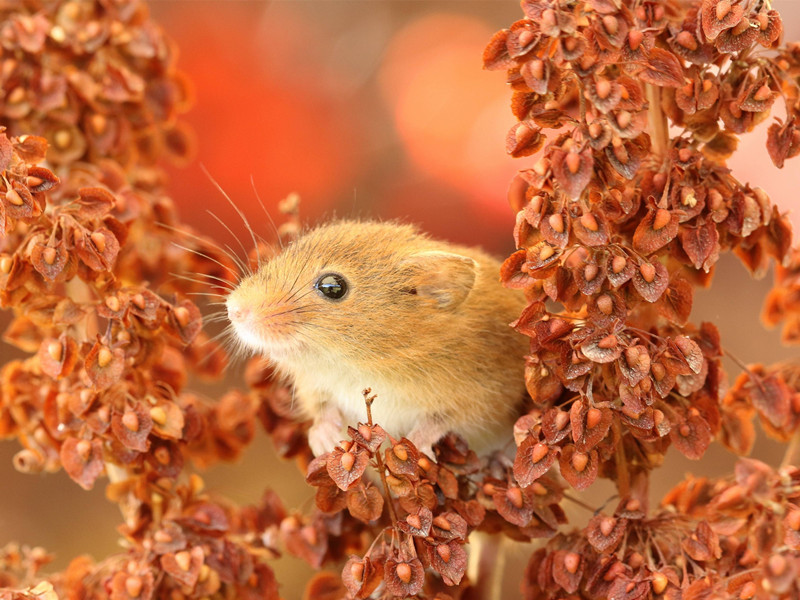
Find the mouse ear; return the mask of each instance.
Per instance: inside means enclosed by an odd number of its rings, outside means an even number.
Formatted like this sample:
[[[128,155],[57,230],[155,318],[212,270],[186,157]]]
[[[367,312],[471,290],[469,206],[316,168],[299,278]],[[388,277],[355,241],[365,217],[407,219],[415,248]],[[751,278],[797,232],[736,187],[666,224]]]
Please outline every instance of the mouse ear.
[[[450,310],[454,309],[466,299],[473,287],[476,279],[478,266],[475,260],[467,256],[441,251],[427,251],[415,254],[403,261],[401,267],[406,277],[404,284],[406,290],[417,295],[421,299],[429,302],[440,308]]]

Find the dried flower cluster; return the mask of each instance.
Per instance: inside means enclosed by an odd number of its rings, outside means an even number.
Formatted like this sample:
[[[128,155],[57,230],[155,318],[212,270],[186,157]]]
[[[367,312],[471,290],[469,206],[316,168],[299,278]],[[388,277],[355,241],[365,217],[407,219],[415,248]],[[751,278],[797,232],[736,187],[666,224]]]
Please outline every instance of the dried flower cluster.
[[[19,440],[16,469],[34,473],[62,468],[84,489],[108,476],[108,497],[121,507],[126,551],[98,561],[77,557],[64,572],[44,578],[40,569],[50,559],[43,550],[7,546],[0,551],[0,600],[200,598],[279,598],[270,560],[287,551],[317,568],[334,565],[308,582],[307,598],[461,598],[489,587],[468,571],[468,546],[478,547],[473,531],[527,542],[536,538],[521,592],[530,600],[611,598],[615,600],[786,599],[800,595],[800,475],[794,454],[800,442],[800,364],[748,366],[730,387],[722,367],[723,346],[714,323],[689,323],[694,287],[709,284],[720,253],[733,250],[756,276],[777,259],[776,284],[763,315],[769,324],[783,323],[786,342],[800,340],[800,255],[791,246],[790,226],[763,190],[739,182],[724,165],[741,135],[768,118],[774,100],[783,98],[788,117],[769,126],[768,152],[778,167],[800,151],[800,45],[780,49],[781,17],[763,0],[522,0],[525,18],[495,35],[483,55],[488,68],[507,70],[517,122],[506,137],[512,156],[542,155],[514,179],[510,195],[518,250],[503,264],[501,276],[507,286],[523,290],[530,303],[513,326],[532,340],[525,377],[533,405],[514,427],[517,454],[477,457],[457,435],[447,435],[427,457],[407,439],[393,440],[369,414],[374,397],[365,392],[366,422],[354,423],[337,449],[313,460],[306,442],[307,424],[296,421],[290,393],[259,360],[247,366],[248,392],[231,391],[212,404],[187,390],[188,376],[216,377],[226,359],[202,328],[201,310],[187,294],[229,289],[246,263],[181,227],[165,189],[159,159],[185,160],[192,144],[177,118],[187,105],[186,85],[174,66],[174,52],[139,0],[29,0],[0,8],[0,128],[0,305],[15,315],[3,338],[30,355],[0,366],[0,436]],[[214,495],[186,467],[236,458],[251,441],[259,420],[285,457],[295,457],[317,497],[311,514],[286,510],[277,494],[268,491],[257,506],[238,507]],[[739,454],[753,447],[755,414],[768,434],[789,444],[786,463],[777,469],[743,458],[730,478],[691,478],[676,487],[656,510],[651,510],[647,480],[670,446],[698,460],[715,437]],[[574,496],[600,477],[612,479],[620,492],[613,511],[588,505]],[[586,528],[568,531],[564,500],[593,511]],[[296,203],[286,202],[291,219],[284,232],[296,231]]]

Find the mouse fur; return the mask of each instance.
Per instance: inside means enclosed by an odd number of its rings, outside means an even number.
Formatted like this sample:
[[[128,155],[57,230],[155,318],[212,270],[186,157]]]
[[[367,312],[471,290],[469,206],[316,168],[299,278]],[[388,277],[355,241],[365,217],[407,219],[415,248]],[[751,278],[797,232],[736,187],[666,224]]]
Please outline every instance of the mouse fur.
[[[528,340],[508,325],[518,317],[526,303],[522,293],[504,288],[499,280],[500,263],[481,250],[437,241],[408,224],[341,220],[324,224],[300,236],[280,253],[261,264],[255,273],[242,279],[225,301],[235,335],[242,345],[265,355],[294,385],[296,399],[305,416],[313,420],[308,442],[316,455],[332,450],[345,436],[347,426],[367,421],[362,391],[368,387],[378,396],[372,406],[373,420],[395,437],[406,436],[430,456],[432,444],[450,430],[464,436],[474,449],[487,449],[510,437],[510,429],[525,393],[523,372]],[[332,272],[345,278],[348,290],[341,299],[329,299],[314,287],[321,276]]]

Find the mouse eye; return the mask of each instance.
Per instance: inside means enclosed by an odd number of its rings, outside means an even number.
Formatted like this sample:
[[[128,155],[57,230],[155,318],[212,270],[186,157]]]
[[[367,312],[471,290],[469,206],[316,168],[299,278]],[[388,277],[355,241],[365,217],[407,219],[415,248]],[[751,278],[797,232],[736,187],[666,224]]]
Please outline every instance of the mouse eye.
[[[329,273],[321,276],[316,282],[314,286],[325,298],[332,300],[340,300],[345,296],[348,290],[348,283],[344,277],[335,273]]]

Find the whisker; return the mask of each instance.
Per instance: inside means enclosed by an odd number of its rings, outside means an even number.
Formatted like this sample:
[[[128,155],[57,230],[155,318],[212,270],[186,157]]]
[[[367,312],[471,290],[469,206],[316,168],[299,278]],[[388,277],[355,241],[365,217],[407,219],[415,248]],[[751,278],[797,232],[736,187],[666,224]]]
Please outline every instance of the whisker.
[[[282,240],[280,234],[279,230],[270,214],[267,210],[258,192],[255,184],[253,175],[251,173],[250,179],[252,188],[255,195],[272,228],[275,233],[279,246],[283,251],[284,245]]]
[[[246,258],[248,254],[244,245],[232,230],[223,220],[210,210],[205,211],[213,218],[236,240],[243,252]],[[250,275],[252,271],[247,263],[239,257],[233,249],[227,244],[225,244],[225,248],[230,252],[230,256],[234,259],[237,265],[243,273]]]
[[[198,273],[193,274],[193,275],[205,277],[216,281],[209,281],[205,279],[199,279],[189,275],[171,272],[169,274],[174,278],[199,284],[200,285],[215,285],[230,291],[234,290],[235,286],[226,280],[209,275],[208,274]]]
[[[184,295],[191,296],[201,296],[217,298],[227,298],[227,296],[222,295],[209,292],[188,292]],[[206,305],[209,306],[220,305],[218,306],[223,306],[227,303],[222,301],[220,302],[207,302]]]
[[[215,263],[235,276],[237,280],[240,278],[240,274],[229,267],[229,266],[222,263],[211,256],[203,252],[182,245],[176,242],[172,242],[173,245],[179,248],[194,254],[211,261]],[[228,255],[229,258],[234,259]]]
[[[201,243],[210,245],[216,248],[236,264],[236,257],[225,250],[218,244],[188,231],[180,229],[162,222],[155,223],[161,227],[170,231],[184,235]],[[236,272],[227,266],[206,254],[192,248],[184,247],[173,241],[173,244],[185,250],[196,254],[212,261],[232,273],[238,279],[240,274]]]
[[[212,183],[229,203],[236,211],[242,220],[250,235],[256,251],[257,259],[257,265],[260,266],[262,262],[261,259],[259,245],[256,240],[256,236],[251,226],[244,213],[233,201],[230,197],[214,178],[210,174],[203,164],[199,166]],[[243,249],[244,251],[244,245],[238,240]],[[244,253],[246,258],[248,254],[245,249]]]

